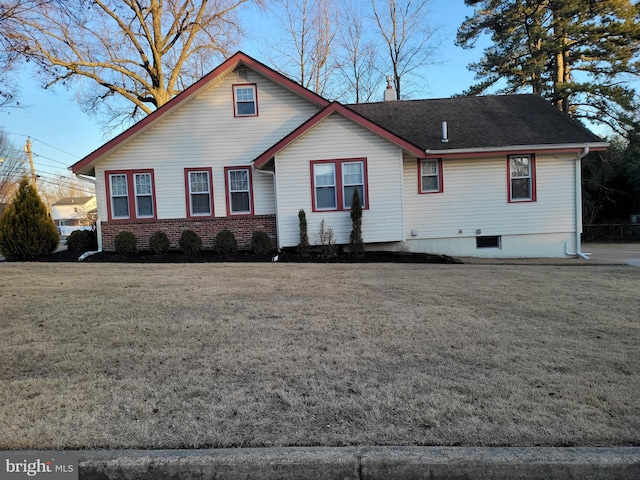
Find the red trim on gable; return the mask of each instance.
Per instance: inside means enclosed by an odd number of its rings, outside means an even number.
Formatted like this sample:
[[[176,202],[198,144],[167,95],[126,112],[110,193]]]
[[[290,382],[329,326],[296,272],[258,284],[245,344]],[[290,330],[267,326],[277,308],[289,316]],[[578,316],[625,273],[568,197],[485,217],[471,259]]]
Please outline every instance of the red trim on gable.
[[[348,119],[377,134],[404,149],[417,156],[424,156],[424,150],[399,137],[352,110],[336,102],[331,103],[278,142],[254,160],[255,168],[261,168],[267,163],[279,152],[329,116],[333,113],[337,113]]]
[[[238,52],[165,104],[138,122],[79,161],[71,166],[72,173],[76,173],[112,150],[133,136],[163,117],[169,112],[190,98],[223,73],[241,63],[273,81],[279,84],[310,102],[323,108],[331,102],[309,90],[242,52]]]

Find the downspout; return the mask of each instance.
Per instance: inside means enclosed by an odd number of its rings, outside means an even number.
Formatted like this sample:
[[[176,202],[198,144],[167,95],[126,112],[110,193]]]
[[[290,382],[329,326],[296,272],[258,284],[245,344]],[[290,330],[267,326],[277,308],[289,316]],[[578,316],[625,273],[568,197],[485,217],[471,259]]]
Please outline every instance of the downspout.
[[[576,205],[575,207],[576,221],[575,225],[576,229],[575,233],[576,251],[572,253],[568,249],[568,242],[565,242],[565,253],[569,256],[575,256],[586,260],[590,259],[590,253],[581,252],[581,241],[582,219],[582,206],[581,183],[581,161],[589,152],[589,147],[585,146],[582,152],[577,155],[575,162],[575,195]]]
[[[275,172],[275,157],[274,160],[274,171],[267,170],[263,170],[256,168],[255,164],[252,164],[252,168],[254,172],[258,172],[262,174],[267,174],[272,176],[273,180],[274,196],[274,200],[276,213],[275,217],[276,223],[277,243],[277,247],[278,253],[280,250],[280,238],[279,225],[278,202],[278,197],[277,182]]]
[[[84,260],[90,256],[102,252],[102,240],[101,233],[100,220],[101,219],[97,218],[96,223],[96,230],[98,245],[98,250],[94,251],[89,251],[82,254],[78,259],[79,262]],[[80,174],[75,174],[77,179],[91,183],[96,185],[96,181],[95,178],[86,175]]]

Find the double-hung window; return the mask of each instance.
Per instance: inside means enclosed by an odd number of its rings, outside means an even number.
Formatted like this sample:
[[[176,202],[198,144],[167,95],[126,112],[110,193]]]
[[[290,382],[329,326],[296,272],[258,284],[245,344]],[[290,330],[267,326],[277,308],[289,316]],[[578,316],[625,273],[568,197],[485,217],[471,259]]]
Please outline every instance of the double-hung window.
[[[189,217],[196,216],[213,216],[212,193],[212,173],[211,168],[189,168],[185,170],[185,184],[187,192],[187,213]]]
[[[227,167],[225,170],[225,179],[227,190],[227,199],[228,213],[231,215],[249,215],[253,214],[253,207],[251,177],[251,167]]]
[[[139,171],[109,171],[105,172],[105,178],[109,200],[108,207],[108,215],[109,219],[130,219],[155,218],[155,202],[154,179],[153,170],[141,170]]]
[[[147,217],[154,217],[151,175],[150,173],[135,173],[134,177],[136,208],[136,215],[138,218]]]
[[[535,163],[535,158],[531,155],[513,155],[508,157],[508,188],[509,202],[531,202],[536,200]]]
[[[363,208],[368,208],[367,176],[366,159],[344,159],[346,160],[311,161],[312,196],[313,211],[337,211],[350,209],[354,193],[357,189]]]
[[[129,218],[129,212],[128,189],[127,176],[124,174],[115,174],[109,176],[111,196],[111,218]]]
[[[247,84],[243,85],[233,85],[234,107],[234,115],[237,117],[256,116],[258,115],[257,100],[257,90],[255,84]]]
[[[419,193],[439,193],[443,192],[442,159],[423,159],[419,161]]]

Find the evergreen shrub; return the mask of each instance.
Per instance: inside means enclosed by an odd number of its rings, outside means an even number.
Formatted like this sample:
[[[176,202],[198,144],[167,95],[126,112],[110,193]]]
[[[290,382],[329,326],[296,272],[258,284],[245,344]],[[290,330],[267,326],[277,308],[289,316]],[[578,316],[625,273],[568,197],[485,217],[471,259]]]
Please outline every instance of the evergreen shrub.
[[[57,248],[60,239],[58,231],[44,203],[29,180],[25,177],[20,182],[18,192],[12,203],[8,206],[0,219],[0,253],[10,260],[32,260],[38,257],[52,253]]]
[[[115,238],[115,249],[117,253],[122,255],[129,254],[133,254],[137,253],[137,240],[136,236],[132,233],[127,231],[120,231]]]
[[[238,252],[238,245],[235,236],[231,231],[227,229],[223,229],[216,235],[214,243],[214,248],[216,252],[220,255],[227,257]]]
[[[187,255],[197,255],[202,249],[203,243],[201,238],[196,232],[192,230],[187,229],[183,230],[181,236],[179,240],[179,247],[181,251]]]
[[[268,234],[262,231],[255,231],[252,235],[251,241],[251,245],[253,252],[256,256],[263,256],[268,254],[272,252],[273,248],[272,242]]]
[[[152,234],[149,240],[149,249],[153,254],[160,255],[164,255],[168,253],[170,249],[170,241],[168,237],[165,232],[161,231],[157,231]]]
[[[76,251],[83,252],[95,250],[97,249],[97,235],[95,231],[85,230],[76,230],[71,233],[67,239],[67,247],[69,251]]]
[[[301,209],[298,214],[299,222],[299,237],[298,252],[301,254],[305,254],[308,252],[309,248],[308,229],[305,211]]]

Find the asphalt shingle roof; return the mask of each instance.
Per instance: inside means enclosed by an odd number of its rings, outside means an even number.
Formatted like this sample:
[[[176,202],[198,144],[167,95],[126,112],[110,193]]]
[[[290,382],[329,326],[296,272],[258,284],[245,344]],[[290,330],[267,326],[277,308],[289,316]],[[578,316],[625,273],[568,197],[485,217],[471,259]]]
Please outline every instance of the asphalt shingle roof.
[[[537,95],[505,95],[498,96],[460,97],[441,99],[398,101],[348,105],[346,106],[402,138],[425,150],[445,150],[495,148],[519,145],[559,145],[603,142],[602,139]],[[441,142],[443,121],[447,121],[449,143]]]

